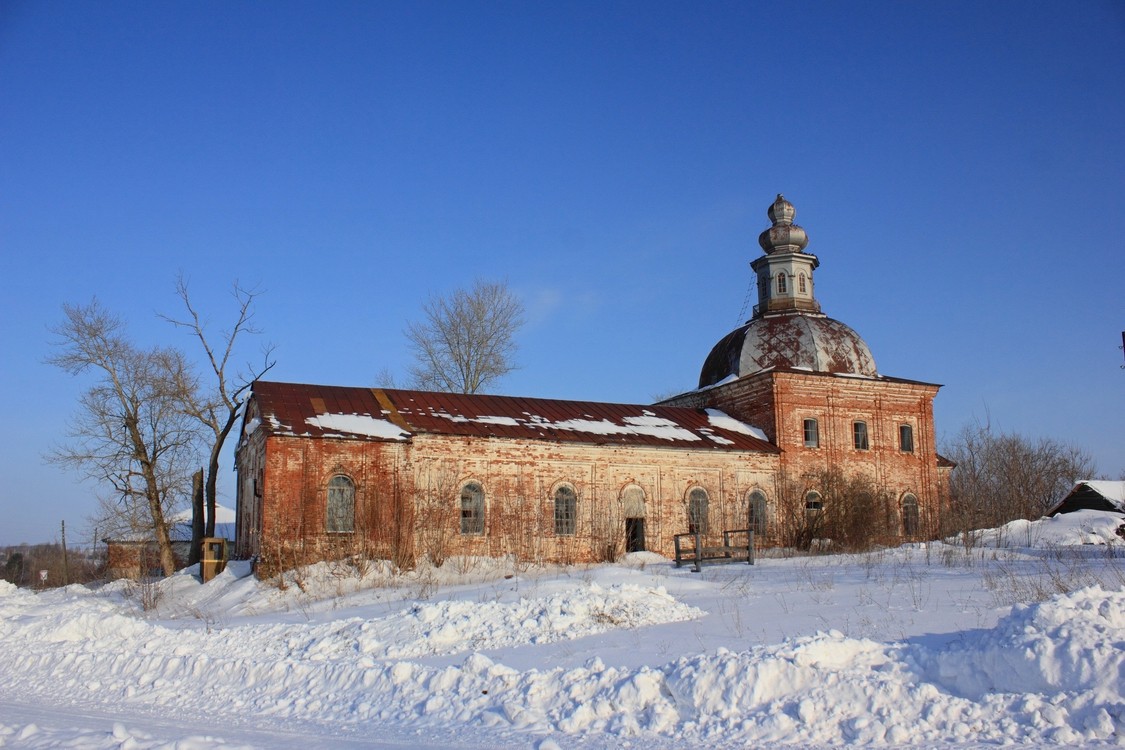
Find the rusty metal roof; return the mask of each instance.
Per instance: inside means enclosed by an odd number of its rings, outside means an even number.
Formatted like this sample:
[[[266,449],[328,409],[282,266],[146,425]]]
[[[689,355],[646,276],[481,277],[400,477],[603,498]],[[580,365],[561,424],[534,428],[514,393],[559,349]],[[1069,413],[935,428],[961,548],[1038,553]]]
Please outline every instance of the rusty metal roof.
[[[760,432],[715,410],[487,395],[471,395],[411,390],[311,385],[258,381],[253,384],[253,398],[257,406],[255,423],[244,426],[248,433],[260,426],[275,435],[406,441],[417,433],[610,445],[673,447],[683,449],[779,452]]]
[[[873,357],[865,342],[853,329],[838,321],[820,314],[798,313],[779,315],[767,315],[756,318],[728,334],[716,344],[707,358],[701,372],[699,384],[701,388],[717,383],[731,375],[742,376],[772,368],[790,368],[838,374],[842,373],[876,377],[877,371]]]

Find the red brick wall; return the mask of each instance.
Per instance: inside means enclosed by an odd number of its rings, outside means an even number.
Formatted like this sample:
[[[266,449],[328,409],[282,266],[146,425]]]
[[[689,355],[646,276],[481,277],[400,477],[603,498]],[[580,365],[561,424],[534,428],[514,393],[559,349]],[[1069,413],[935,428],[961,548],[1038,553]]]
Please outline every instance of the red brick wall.
[[[259,556],[270,570],[334,555],[342,556],[355,552],[407,562],[416,554],[441,559],[456,555],[515,556],[522,560],[569,562],[602,559],[608,549],[620,554],[625,548],[625,515],[621,495],[625,486],[639,486],[645,494],[645,548],[671,556],[673,534],[687,532],[687,494],[696,485],[708,492],[710,524],[716,539],[723,529],[747,527],[746,494],[756,487],[772,495],[779,462],[775,453],[743,453],[719,450],[691,451],[426,435],[418,435],[409,443],[271,436],[264,442],[260,532],[239,540],[238,550]],[[325,533],[326,483],[336,474],[345,474],[356,483],[356,531],[352,536]],[[479,482],[485,493],[485,531],[480,536],[460,533],[460,489],[469,481]],[[575,535],[555,534],[554,491],[564,482],[578,495]],[[248,442],[240,456],[241,466],[254,467],[253,443]],[[253,500],[240,498],[240,506]]]
[[[767,371],[691,395],[700,405],[713,406],[763,429],[783,451],[779,469],[787,478],[806,477],[836,468],[847,474],[863,474],[894,498],[896,503],[907,493],[913,493],[919,501],[924,533],[936,533],[945,500],[938,474],[932,402],[939,387],[931,384],[846,377],[815,373]],[[853,423],[858,420],[868,424],[869,450],[856,450],[853,441]],[[819,448],[808,448],[804,445],[804,419],[817,419],[819,430]],[[914,450],[906,453],[899,449],[899,425],[908,424],[913,428]]]

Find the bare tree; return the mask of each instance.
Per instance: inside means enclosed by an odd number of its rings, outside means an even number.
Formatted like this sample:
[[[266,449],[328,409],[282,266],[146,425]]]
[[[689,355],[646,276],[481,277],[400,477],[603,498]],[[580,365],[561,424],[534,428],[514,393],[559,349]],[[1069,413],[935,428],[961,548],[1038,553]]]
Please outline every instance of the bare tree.
[[[147,510],[147,519],[158,546],[161,565],[166,575],[171,575],[176,569],[166,517],[176,499],[182,495],[197,445],[192,425],[179,408],[183,388],[192,388],[195,384],[181,352],[165,348],[139,349],[125,337],[123,321],[104,310],[96,299],[86,306],[64,305],[65,322],[53,329],[60,351],[46,361],[75,376],[91,370],[98,379],[81,397],[79,411],[70,428],[70,443],[55,449],[48,457],[52,462],[77,469],[88,478],[109,486],[123,507],[138,504]]]
[[[962,530],[996,527],[1017,519],[1033,520],[1040,517],[1072,487],[1075,481],[1095,476],[1095,465],[1090,455],[1077,447],[1047,438],[1031,439],[1017,434],[994,431],[989,424],[968,424],[941,451],[958,465],[950,478],[950,491],[954,505],[954,513]]]
[[[217,479],[221,452],[228,436],[239,415],[252,383],[271,369],[276,362],[271,359],[273,347],[268,345],[263,351],[263,362],[258,367],[235,373],[230,372],[236,343],[241,334],[253,335],[261,332],[253,325],[253,303],[259,293],[242,288],[236,281],[231,292],[237,302],[238,312],[233,327],[220,333],[218,339],[208,339],[207,326],[191,302],[187,283],[182,275],[177,280],[177,294],[183,302],[188,315],[188,320],[178,320],[168,316],[160,316],[177,326],[188,329],[201,344],[214,379],[210,388],[190,387],[189,383],[178,383],[182,407],[185,413],[202,424],[208,432],[208,460],[205,476],[206,523],[205,536],[214,537],[217,502]],[[193,548],[198,546],[199,540],[193,538]]]
[[[524,321],[524,307],[504,282],[488,282],[477,279],[470,290],[459,289],[448,296],[432,296],[423,307],[424,321],[409,324],[405,332],[414,350],[415,363],[410,370],[415,387],[430,390],[464,393],[478,393],[515,368],[513,358],[517,348],[514,337]]]

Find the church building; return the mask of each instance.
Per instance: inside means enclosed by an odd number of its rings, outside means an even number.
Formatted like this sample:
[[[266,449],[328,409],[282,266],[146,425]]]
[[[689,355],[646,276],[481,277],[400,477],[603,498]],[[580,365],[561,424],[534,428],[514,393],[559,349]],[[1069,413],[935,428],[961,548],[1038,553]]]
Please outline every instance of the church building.
[[[320,559],[358,554],[409,564],[423,555],[438,564],[453,555],[512,556],[528,561],[565,563],[610,560],[625,552],[647,550],[672,556],[674,535],[698,531],[712,541],[725,531],[753,529],[757,546],[855,545],[861,540],[890,543],[936,535],[946,503],[944,487],[950,465],[936,453],[932,403],[940,385],[880,375],[866,343],[850,327],[823,314],[814,294],[813,274],[819,264],[789,202],[779,195],[767,212],[772,225],[758,239],[764,254],[749,264],[757,279],[758,302],[749,321],[720,339],[703,364],[697,389],[653,405],[626,404],[257,381],[249,400],[235,458],[238,474],[236,555],[256,559],[260,576]]]

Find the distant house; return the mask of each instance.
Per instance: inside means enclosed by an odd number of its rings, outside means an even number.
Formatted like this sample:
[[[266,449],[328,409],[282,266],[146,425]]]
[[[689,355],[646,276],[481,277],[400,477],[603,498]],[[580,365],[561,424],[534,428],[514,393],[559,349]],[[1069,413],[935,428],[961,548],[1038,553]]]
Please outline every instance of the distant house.
[[[1062,513],[1067,513],[1079,510],[1094,510],[1125,513],[1125,481],[1085,480],[1078,482],[1064,498],[1046,514],[1050,517]]]
[[[107,546],[107,576],[112,579],[125,578],[137,579],[147,576],[162,576],[163,572],[161,567],[158,546],[151,533],[135,532],[104,539]],[[173,552],[178,568],[187,567],[191,543],[191,511],[187,510],[173,515],[169,520]],[[219,505],[216,510],[215,535],[231,541],[235,540],[235,510]]]

